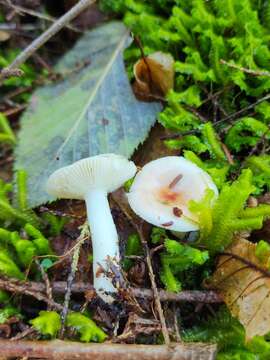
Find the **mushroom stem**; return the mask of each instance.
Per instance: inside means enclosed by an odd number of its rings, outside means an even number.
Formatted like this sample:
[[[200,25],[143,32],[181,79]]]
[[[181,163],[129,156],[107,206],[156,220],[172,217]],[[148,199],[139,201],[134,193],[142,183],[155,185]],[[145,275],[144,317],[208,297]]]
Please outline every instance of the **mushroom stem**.
[[[106,260],[110,257],[115,263],[119,264],[120,255],[119,254],[119,245],[117,232],[111,213],[107,197],[107,194],[104,190],[94,189],[89,191],[85,197],[85,199],[92,241],[93,255],[93,263],[94,287],[99,296],[106,302],[112,302],[113,298],[106,293],[115,293],[116,289],[113,285],[111,280],[103,273],[102,268],[108,271],[108,264]]]

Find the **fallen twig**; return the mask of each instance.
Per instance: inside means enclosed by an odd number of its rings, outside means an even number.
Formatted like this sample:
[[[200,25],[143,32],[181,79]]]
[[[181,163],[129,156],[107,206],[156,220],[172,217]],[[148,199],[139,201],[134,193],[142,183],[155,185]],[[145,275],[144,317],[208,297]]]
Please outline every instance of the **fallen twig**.
[[[4,80],[3,73],[10,71],[18,68],[22,64],[38,50],[42,46],[52,37],[57,33],[67,24],[77,16],[90,5],[96,1],[94,0],[81,0],[75,5],[67,12],[60,18],[55,22],[42,34],[37,38],[19,54],[11,64],[6,68],[1,71],[0,76],[0,80]]]
[[[21,69],[15,68],[8,68],[10,67],[2,69],[0,75],[3,80],[7,79],[11,77],[20,77],[24,75],[24,73]]]
[[[170,302],[178,302],[213,303],[222,303],[223,301],[221,297],[217,293],[213,291],[186,290],[184,290],[178,293],[169,292],[164,290],[158,290],[160,301],[165,302],[163,301]],[[144,298],[153,299],[154,295],[152,289],[147,289],[131,288],[131,291],[135,297],[140,298]]]
[[[173,306],[174,322],[174,327],[176,339],[177,342],[181,342],[182,341],[180,331],[179,315],[180,313],[179,308],[176,307],[174,303]]]
[[[244,108],[240,109],[240,110],[229,115],[219,120],[213,124],[215,126],[227,121],[231,120],[241,115],[249,110],[254,108],[256,106],[262,102],[270,99],[270,94],[267,94],[267,95],[259,99],[255,102],[250,104]]]
[[[17,106],[19,107],[12,108],[2,112],[5,116],[10,117],[8,116],[14,115],[22,111],[26,108],[27,105],[26,104],[22,104],[22,105]],[[1,74],[0,72],[0,76],[1,78]]]
[[[36,25],[29,24],[19,25],[15,23],[1,23],[0,26],[0,30],[10,32],[15,32],[15,33],[20,31],[20,33],[23,31],[31,31],[36,30]]]
[[[259,139],[253,148],[252,148],[247,157],[248,158],[255,154],[258,150],[260,146],[261,145],[265,142],[267,134],[270,132],[270,125],[268,125],[268,129],[264,132],[260,139]]]
[[[234,161],[232,156],[228,148],[225,144],[221,142],[221,146],[226,157],[230,165],[234,165]]]
[[[33,327],[29,327],[27,328],[23,331],[17,334],[13,337],[9,339],[12,341],[17,341],[29,336],[35,333],[37,333],[37,330]]]
[[[195,108],[191,106],[186,105],[185,108],[191,112],[200,119],[202,123],[206,123],[208,120]]]
[[[180,133],[176,133],[165,135],[160,137],[161,140],[165,140],[181,138],[184,136],[189,135],[195,134],[199,134],[200,132],[200,130],[196,129],[192,130],[186,131]]]
[[[230,63],[222,59],[220,61],[221,64],[226,65],[229,67],[236,69],[254,76],[266,76],[270,77],[270,72],[266,71],[256,70],[248,69],[235,64]]]
[[[215,344],[199,343],[190,343],[173,344],[169,347],[164,345],[148,345],[126,344],[111,344],[107,343],[103,344],[86,344],[78,342],[63,341],[59,340],[45,341],[20,341],[0,340],[1,356],[5,358],[14,357],[38,358],[54,360],[72,360],[76,359],[81,360],[126,360],[128,356],[128,360],[170,360],[174,359],[189,360],[197,359],[204,360],[215,360],[217,348]]]
[[[39,269],[42,276],[43,280],[45,284],[46,293],[47,297],[50,301],[51,302],[53,301],[52,290],[50,283],[50,281],[48,275],[45,271],[43,267],[42,267],[37,259],[36,258],[35,262]],[[47,309],[50,310],[51,310],[51,306],[48,302],[48,306]]]
[[[62,310],[63,306],[49,299],[46,295],[43,294],[38,290],[31,287],[28,282],[23,282],[18,280],[12,279],[6,279],[0,278],[0,289],[8,291],[13,293],[18,294],[28,295],[33,297],[40,301],[42,301],[48,304],[53,308],[57,310]],[[43,285],[43,291],[45,291],[45,284],[41,284]]]
[[[169,292],[161,289],[158,290],[159,297],[162,302],[183,302],[206,303],[222,303],[223,301],[221,297],[216,292],[212,291],[188,290],[184,290],[178,293]],[[25,282],[14,279],[6,278],[0,278],[0,289],[3,289],[7,291],[33,296],[39,300],[47,302],[48,299],[44,300],[43,298],[46,287],[44,283],[27,281]],[[129,290],[133,296],[137,298],[150,299],[154,298],[152,289],[142,288],[129,288]],[[81,294],[94,289],[92,285],[80,282],[72,284],[71,289],[72,293]],[[51,284],[53,293],[58,294],[65,294],[67,285],[66,281],[59,281]],[[57,303],[57,307],[62,309],[61,305]]]
[[[71,270],[68,277],[65,296],[63,309],[61,315],[61,321],[60,338],[64,338],[65,326],[66,318],[68,313],[70,300],[72,289],[71,289],[77,269],[81,247],[84,242],[89,236],[88,224],[86,221],[82,226],[80,235],[77,240],[76,247],[73,254],[71,266]]]
[[[152,265],[149,247],[148,248],[147,242],[144,235],[142,230],[142,226],[137,225],[134,221],[133,224],[136,229],[138,233],[145,253],[147,266],[148,268],[150,281],[154,296],[154,300],[159,317],[159,318],[161,325],[162,332],[166,346],[170,344],[170,340],[169,333],[167,327],[166,322],[161,304],[161,302],[160,298],[155,279],[155,277]]]
[[[11,1],[5,1],[1,0],[0,3],[7,6],[20,13],[29,15],[44,20],[51,22],[56,22],[57,20],[57,18],[55,18],[47,14],[44,14],[31,9],[29,9],[19,5],[12,4]],[[82,31],[72,25],[68,24],[67,24],[63,26],[75,32],[81,33]]]

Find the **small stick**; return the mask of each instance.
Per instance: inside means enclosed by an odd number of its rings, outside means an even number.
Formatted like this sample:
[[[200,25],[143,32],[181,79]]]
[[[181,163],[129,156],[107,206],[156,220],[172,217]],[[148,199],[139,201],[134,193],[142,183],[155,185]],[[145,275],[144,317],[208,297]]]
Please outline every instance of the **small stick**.
[[[266,135],[269,133],[270,129],[269,127],[263,134],[259,140],[257,142],[254,147],[253,147],[248,155],[248,157],[250,157],[255,154],[258,150],[261,144],[263,144],[266,139]],[[270,126],[269,124],[268,127]]]
[[[76,219],[81,219],[85,217],[83,216],[79,216],[74,214],[62,212],[63,211],[49,209],[48,207],[42,206],[39,209],[40,212],[42,213],[47,212],[56,216],[67,217],[75,218]]]
[[[185,107],[196,116],[202,121],[200,122],[206,123],[208,120],[198,111],[193,107],[186,105]]]
[[[174,325],[176,337],[177,342],[181,342],[182,341],[181,336],[179,329],[180,327],[178,319],[179,311],[179,310],[175,305],[174,303],[173,305],[174,321]]]
[[[60,333],[59,335],[61,339],[63,339],[65,330],[65,325],[66,319],[69,309],[69,305],[72,289],[72,285],[77,269],[81,247],[84,242],[89,236],[88,224],[86,221],[82,226],[80,235],[77,242],[75,252],[74,250],[71,266],[71,270],[68,277],[65,296],[63,309],[61,315],[61,326]]]
[[[146,257],[146,261],[148,268],[151,285],[153,291],[155,304],[159,315],[159,319],[161,324],[162,332],[164,339],[166,345],[170,345],[170,339],[169,334],[166,323],[158,291],[155,279],[155,277],[152,265],[149,247],[148,246],[141,227],[134,223],[135,226],[140,238]]]
[[[21,282],[17,280],[8,279],[4,279],[0,278],[0,289],[2,289],[10,292],[15,293],[32,296],[33,297],[40,301],[43,301],[48,304],[53,308],[57,310],[62,310],[63,306],[49,299],[43,294],[39,291],[34,290],[30,287],[29,287],[27,282]],[[45,290],[45,286],[43,283],[43,291]]]
[[[10,337],[10,341],[17,341],[22,339],[36,332],[36,329],[33,327],[29,327],[27,328],[21,332],[17,334],[11,338]]]
[[[254,108],[254,107],[262,102],[270,99],[270,94],[267,94],[267,95],[259,99],[255,102],[242,109],[227,116],[213,124],[215,126],[227,121],[231,120],[240,115],[241,115],[249,110]]]
[[[180,302],[203,303],[223,303],[223,298],[214,291],[188,290],[184,290],[178,293],[170,292],[160,289],[158,291],[161,302]],[[16,293],[28,295],[36,297],[40,295],[43,296],[42,293],[46,291],[45,284],[40,282],[30,282],[32,281],[23,282],[15,279],[7,278],[0,278],[0,289]],[[142,288],[129,288],[129,290],[134,297],[152,300],[154,298],[152,289]],[[80,282],[78,282],[71,285],[72,293],[81,294],[93,290],[93,285]],[[53,293],[63,295],[66,291],[67,283],[64,281],[57,281],[51,284]],[[39,297],[38,300],[48,302]],[[62,306],[58,304],[61,310]]]
[[[226,157],[230,165],[234,165],[234,161],[232,156],[228,148],[225,144],[221,142],[221,146]]]
[[[165,140],[181,138],[184,136],[189,135],[195,134],[199,134],[200,132],[200,130],[196,129],[187,131],[184,132],[171,134],[165,135],[160,137],[161,140]]]
[[[8,68],[10,67],[2,69],[0,74],[2,79],[4,80],[7,79],[11,77],[22,77],[24,74],[23,70],[22,70],[18,68]]]
[[[256,70],[249,69],[239,66],[235,64],[229,63],[226,61],[222,59],[220,61],[221,64],[226,65],[229,67],[236,69],[254,76],[265,76],[270,77],[270,72],[266,71]]]
[[[25,14],[32,16],[51,22],[56,22],[57,20],[57,18],[55,18],[46,14],[43,14],[34,10],[23,7],[24,6],[16,5],[12,4],[10,0],[6,1],[0,1],[2,4],[8,6],[14,10],[20,13]],[[63,26],[75,32],[82,33],[82,31],[72,25],[68,24],[67,24]]]
[[[50,283],[50,282],[49,278],[47,274],[44,270],[44,269],[41,265],[37,259],[36,258],[35,262],[39,269],[41,273],[44,283],[45,283],[46,293],[47,296],[51,303],[53,301],[52,290]],[[51,306],[48,302],[47,307],[48,312],[50,309],[51,311]]]
[[[23,25],[19,25],[15,23],[1,23],[0,26],[0,30],[6,31],[9,32],[18,32],[19,34],[19,30],[22,31],[31,31],[36,30],[37,27],[33,25],[27,24]]]
[[[0,76],[0,80],[4,79],[2,73],[8,71],[13,70],[17,68],[22,64],[38,50],[42,46],[52,37],[57,33],[67,24],[77,16],[90,5],[96,1],[94,0],[81,0],[75,5],[67,12],[55,22],[42,34],[37,38],[21,52],[9,66],[1,71]]]
[[[18,107],[12,108],[3,112],[3,114],[7,117],[17,114],[17,113],[22,111],[26,108],[26,104],[22,104],[24,105],[19,105]],[[1,72],[0,74],[0,79],[1,77]]]
[[[157,360],[188,359],[213,360],[216,358],[217,348],[216,344],[200,343],[182,343],[174,344],[169,348],[164,345],[118,344],[107,343],[101,344],[97,344],[93,343],[89,344],[80,342],[55,340],[45,341],[20,341],[0,340],[1,356],[4,358],[19,358],[25,356],[29,358],[61,360],[114,360],[135,360],[139,359],[144,360]]]

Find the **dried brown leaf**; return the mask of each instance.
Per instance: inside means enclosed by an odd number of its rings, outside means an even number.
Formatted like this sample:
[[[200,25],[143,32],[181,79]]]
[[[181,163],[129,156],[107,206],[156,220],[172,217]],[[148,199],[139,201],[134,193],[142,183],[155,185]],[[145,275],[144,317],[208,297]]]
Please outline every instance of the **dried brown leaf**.
[[[124,329],[123,333],[117,337],[116,341],[119,342],[119,341],[134,342],[137,336],[142,334],[145,335],[152,335],[152,334],[161,332],[161,327],[159,321],[152,319],[143,318],[139,316],[135,313],[130,313],[129,317]]]
[[[266,265],[261,263],[255,254],[256,244],[241,238],[239,238],[228,248],[224,254],[219,257],[217,268],[212,277],[207,283],[207,287],[217,290],[222,296],[233,316],[237,317],[245,328],[247,340],[256,335],[264,335],[270,331],[270,274]]]
[[[140,286],[145,285],[145,284],[147,277],[147,270],[146,265],[144,261],[137,261],[134,266],[131,267],[128,273],[128,277],[131,282],[136,284]]]
[[[169,149],[165,144],[162,138],[168,134],[167,130],[162,126],[160,124],[156,123],[154,127],[151,130],[148,137],[144,143],[140,146],[138,148],[132,157],[132,159],[136,164],[137,166],[142,167],[149,162],[158,158],[171,155],[172,156],[179,155],[179,150]]]
[[[139,60],[134,66],[134,71],[135,79],[134,90],[136,94],[139,98],[148,99],[156,97],[164,97],[171,88],[172,90],[174,83],[174,61],[171,55],[160,52],[156,52],[152,54]]]

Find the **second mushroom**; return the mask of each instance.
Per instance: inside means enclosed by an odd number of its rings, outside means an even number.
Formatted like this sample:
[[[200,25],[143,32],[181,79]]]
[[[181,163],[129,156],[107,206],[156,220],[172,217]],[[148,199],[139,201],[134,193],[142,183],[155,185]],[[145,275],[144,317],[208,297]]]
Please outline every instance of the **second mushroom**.
[[[217,198],[218,191],[210,176],[196,165],[183,157],[177,156],[168,156],[152,161],[147,164],[138,172],[130,189],[128,196],[129,204],[135,213],[148,222],[156,226],[179,232],[187,232],[199,230],[198,218],[189,210],[189,204],[190,200],[200,201],[203,197],[206,189],[212,189]]]

